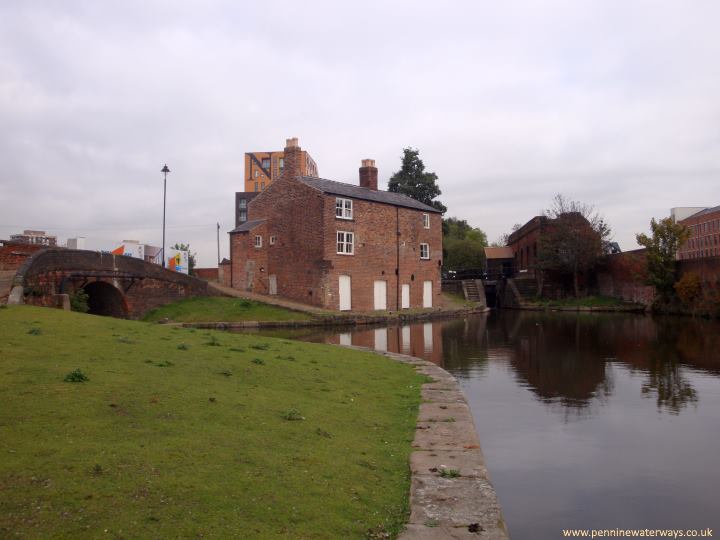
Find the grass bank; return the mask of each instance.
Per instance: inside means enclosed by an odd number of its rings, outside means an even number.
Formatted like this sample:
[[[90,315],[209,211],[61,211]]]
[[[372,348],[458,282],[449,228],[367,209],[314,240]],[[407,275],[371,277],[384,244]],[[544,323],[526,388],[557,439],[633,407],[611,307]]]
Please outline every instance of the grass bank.
[[[201,297],[191,298],[163,306],[149,312],[143,319],[148,322],[155,322],[165,319],[180,322],[228,322],[251,321],[304,321],[313,319],[308,314],[245,299],[224,297]]]
[[[364,538],[369,531],[397,533],[406,517],[409,483],[408,458],[415,425],[421,379],[411,368],[370,353],[270,338],[154,325],[24,306],[0,309],[0,502],[0,536],[144,538],[208,537],[213,538]],[[66,382],[66,377],[78,368],[88,381]]]

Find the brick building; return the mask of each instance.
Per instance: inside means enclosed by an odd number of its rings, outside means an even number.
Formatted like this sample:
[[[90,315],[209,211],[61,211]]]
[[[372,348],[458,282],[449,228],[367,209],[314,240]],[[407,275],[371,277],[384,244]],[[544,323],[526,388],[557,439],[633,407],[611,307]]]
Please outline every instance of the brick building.
[[[549,221],[547,217],[543,216],[535,216],[525,224],[509,236],[508,241],[508,246],[512,249],[514,260],[514,267],[516,271],[523,272],[534,270],[538,251],[538,242],[540,237],[547,227]]]
[[[720,206],[701,209],[688,217],[678,220],[678,223],[684,225],[690,229],[690,237],[680,248],[678,252],[678,258],[682,260],[720,256]]]
[[[283,151],[272,151],[268,152],[253,152],[245,154],[245,192],[262,192],[274,181],[280,178],[283,174],[284,168],[285,155]],[[314,177],[318,177],[318,170],[317,165],[310,155],[306,151],[302,151],[299,157],[299,175],[303,176]]]
[[[442,229],[440,212],[405,195],[377,190],[378,173],[373,160],[363,160],[359,173],[359,186],[302,175],[302,152],[295,139],[288,139],[284,154],[285,159],[283,176],[248,203],[248,221],[231,231],[231,283],[234,288],[281,296],[328,309],[361,311],[386,310],[437,306],[440,295],[440,271],[442,263]]]

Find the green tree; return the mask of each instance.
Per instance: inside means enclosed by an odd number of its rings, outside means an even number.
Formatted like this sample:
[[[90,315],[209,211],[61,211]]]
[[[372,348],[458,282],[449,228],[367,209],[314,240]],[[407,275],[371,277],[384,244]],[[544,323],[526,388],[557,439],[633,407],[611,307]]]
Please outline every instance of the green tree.
[[[484,267],[485,256],[484,249],[487,245],[487,236],[481,229],[470,226],[466,221],[452,217],[443,220],[443,243],[444,269],[449,270],[475,269]]]
[[[388,183],[388,191],[404,194],[427,205],[431,206],[444,213],[447,209],[441,202],[434,199],[442,193],[437,184],[438,176],[433,172],[425,172],[424,162],[419,158],[419,150],[408,147],[403,149],[402,165],[400,171],[394,173]]]
[[[605,247],[610,236],[610,229],[599,214],[595,212],[591,205],[567,199],[558,193],[553,200],[552,206],[543,213],[548,222],[538,241],[537,267],[542,271],[553,271],[559,274],[572,276],[574,295],[580,297],[579,282],[579,275],[592,269],[605,252]]]
[[[171,248],[176,250],[183,251],[188,251],[188,271],[190,275],[194,275],[194,271],[196,264],[196,253],[191,251],[189,244],[179,243],[175,243]]]
[[[674,222],[671,217],[663,219],[658,222],[653,218],[650,223],[651,229],[651,237],[643,233],[635,235],[638,244],[646,248],[646,256],[648,275],[647,283],[653,286],[660,297],[667,302],[673,295],[676,278],[676,255],[679,248],[690,236],[689,228]]]

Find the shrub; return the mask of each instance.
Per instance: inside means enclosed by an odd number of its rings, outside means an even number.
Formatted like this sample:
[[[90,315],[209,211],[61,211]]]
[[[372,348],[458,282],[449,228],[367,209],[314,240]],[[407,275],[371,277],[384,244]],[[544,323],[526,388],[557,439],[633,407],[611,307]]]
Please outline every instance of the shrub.
[[[189,349],[189,347],[187,344],[183,343],[182,343],[177,346],[178,351],[179,350],[183,350],[185,351]]]
[[[89,306],[88,301],[89,297],[85,290],[81,288],[74,293],[70,295],[70,301],[71,311],[86,313],[89,311]]]
[[[71,372],[66,375],[64,379],[65,382],[78,383],[86,382],[90,379],[78,368]]]
[[[680,280],[674,284],[674,288],[680,301],[687,307],[692,307],[701,294],[701,284],[699,276],[692,272],[687,272]]]

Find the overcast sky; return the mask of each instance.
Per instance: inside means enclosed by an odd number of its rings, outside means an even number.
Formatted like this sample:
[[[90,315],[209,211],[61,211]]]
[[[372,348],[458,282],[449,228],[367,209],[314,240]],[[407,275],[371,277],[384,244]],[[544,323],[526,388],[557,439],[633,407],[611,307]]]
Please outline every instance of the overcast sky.
[[[720,203],[720,1],[600,0],[429,2],[267,2],[148,0],[96,1],[0,0],[0,239],[26,228],[44,228],[61,238],[86,235],[90,249],[110,249],[126,238],[161,244],[163,163],[168,163],[168,244],[188,241],[198,253],[200,266],[216,264],[215,222],[221,222],[221,255],[228,256],[227,231],[233,227],[234,192],[243,190],[243,153],[283,148],[286,138],[295,136],[317,162],[321,177],[356,183],[361,158],[376,158],[382,185],[398,169],[403,146],[417,146],[428,170],[437,172],[448,213],[486,231],[490,241],[548,207],[556,193],[591,204],[605,216],[623,250],[635,248],[634,233],[648,230],[650,217],[664,217],[672,206],[708,206]]]

